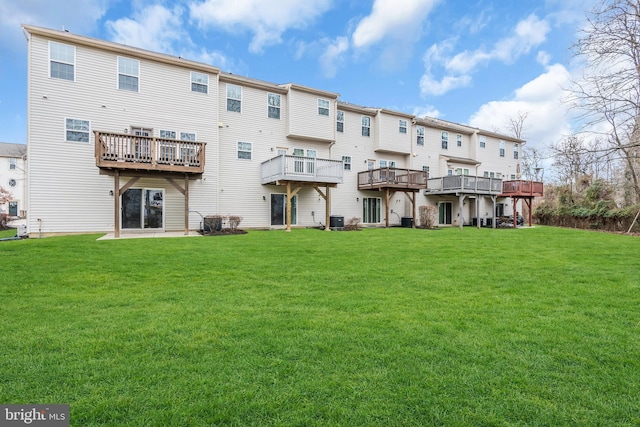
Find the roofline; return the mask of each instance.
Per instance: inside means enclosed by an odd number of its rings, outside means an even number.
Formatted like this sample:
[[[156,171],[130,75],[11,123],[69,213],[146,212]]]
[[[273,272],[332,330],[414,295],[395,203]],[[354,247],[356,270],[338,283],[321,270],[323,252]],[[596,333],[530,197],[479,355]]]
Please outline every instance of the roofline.
[[[518,143],[522,144],[526,144],[526,140],[524,140],[510,136],[502,134],[497,133],[495,132],[478,129],[478,134],[481,135],[485,136],[489,136],[500,139]]]
[[[483,162],[480,161],[468,158],[457,157],[453,156],[449,156],[445,154],[440,154],[440,157],[444,159],[448,162],[450,161],[452,162],[464,164],[475,165],[479,165]]]
[[[219,72],[219,80],[222,82],[235,83],[240,84],[247,87],[251,87],[259,89],[262,89],[281,94],[286,94],[288,90],[280,85],[259,80],[230,73],[224,72]]]
[[[98,48],[115,53],[128,55],[142,59],[146,59],[199,71],[215,74],[220,74],[220,69],[216,67],[203,63],[178,57],[129,46],[121,44],[79,35],[65,31],[54,30],[46,28],[24,24],[22,24],[22,28],[32,35],[47,37],[56,40],[94,48]]]
[[[288,83],[281,86],[286,88],[290,90],[290,89],[297,90],[334,99],[334,100],[338,100],[340,94],[333,92],[326,91],[318,89],[311,88],[306,86],[293,83]]]

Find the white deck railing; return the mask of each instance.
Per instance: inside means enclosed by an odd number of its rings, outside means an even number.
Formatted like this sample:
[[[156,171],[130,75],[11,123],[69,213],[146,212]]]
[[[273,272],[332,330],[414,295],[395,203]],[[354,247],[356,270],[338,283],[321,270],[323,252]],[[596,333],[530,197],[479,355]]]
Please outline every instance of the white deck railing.
[[[266,184],[284,180],[326,183],[343,183],[343,176],[344,166],[342,161],[310,157],[306,157],[287,155],[283,154],[268,160],[261,164],[261,171],[262,183]]]
[[[428,179],[428,192],[455,192],[460,191],[478,193],[498,194],[502,193],[502,179],[462,175],[454,175]]]

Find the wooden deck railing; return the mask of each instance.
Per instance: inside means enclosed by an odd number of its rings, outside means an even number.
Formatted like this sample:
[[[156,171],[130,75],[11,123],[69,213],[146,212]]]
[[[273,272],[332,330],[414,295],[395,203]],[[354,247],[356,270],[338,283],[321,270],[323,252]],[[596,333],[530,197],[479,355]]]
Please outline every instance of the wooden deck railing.
[[[428,192],[439,193],[468,192],[472,193],[493,194],[499,194],[503,191],[502,184],[502,180],[497,178],[483,177],[464,175],[455,175],[451,176],[447,176],[428,179]]]
[[[200,173],[204,172],[205,154],[205,143],[192,141],[184,141],[168,139],[98,131],[94,131],[95,139],[95,153],[97,166],[102,168],[117,169],[130,169],[187,173]]]
[[[502,190],[502,194],[509,196],[521,196],[542,197],[543,195],[544,186],[543,182],[532,181],[528,180],[511,180],[503,182]]]
[[[390,188],[427,189],[427,172],[419,170],[396,168],[379,168],[360,172],[358,174],[358,189],[361,190],[371,189]]]
[[[279,181],[297,181],[338,184],[343,182],[343,175],[344,165],[341,160],[335,160],[288,155],[283,154],[266,161],[261,164],[261,170],[262,184],[267,184]]]

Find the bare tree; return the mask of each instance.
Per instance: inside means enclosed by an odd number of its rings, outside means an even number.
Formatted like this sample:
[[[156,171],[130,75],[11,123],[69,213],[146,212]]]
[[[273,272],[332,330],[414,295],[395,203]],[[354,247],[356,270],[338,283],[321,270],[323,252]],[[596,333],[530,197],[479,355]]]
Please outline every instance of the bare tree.
[[[609,129],[606,134],[608,144],[604,151],[617,154],[625,163],[628,177],[637,196],[640,197],[640,169],[638,163],[638,157],[640,146],[640,0],[603,0],[589,13],[587,24],[582,32],[582,36],[573,47],[575,55],[586,63],[585,73],[580,81],[575,81],[572,90],[577,106],[583,109],[586,127],[605,124]]]
[[[542,181],[544,180],[544,164],[543,162],[546,158],[545,150],[535,147],[529,147],[525,146],[523,150],[521,166],[522,170],[522,177],[527,180]]]
[[[508,130],[511,134],[513,136],[518,139],[524,139],[525,125],[526,120],[528,116],[528,112],[518,111],[515,117],[509,117],[507,126]]]
[[[554,160],[552,165],[561,184],[567,185],[573,190],[579,178],[586,175],[592,175],[595,153],[588,148],[585,143],[583,137],[576,135],[572,135],[551,146],[553,154]]]

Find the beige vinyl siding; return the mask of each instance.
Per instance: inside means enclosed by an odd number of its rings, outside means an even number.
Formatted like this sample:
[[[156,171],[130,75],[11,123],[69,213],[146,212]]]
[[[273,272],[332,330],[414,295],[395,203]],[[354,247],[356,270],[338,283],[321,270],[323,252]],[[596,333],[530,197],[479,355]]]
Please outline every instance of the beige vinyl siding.
[[[29,220],[30,231],[38,229],[37,217],[41,219],[43,232],[113,231],[113,197],[108,194],[113,188],[113,177],[99,174],[94,157],[94,138],[91,132],[89,143],[65,142],[65,118],[90,120],[91,130],[122,132],[132,126],[152,128],[155,136],[163,129],[196,133],[198,141],[207,143],[206,150],[205,172],[199,182],[192,181],[190,188],[190,209],[205,212],[216,211],[217,128],[212,124],[217,123],[217,105],[215,96],[190,92],[190,69],[140,59],[140,92],[136,93],[117,89],[117,54],[82,46],[76,46],[76,82],[48,78],[48,40],[33,35],[30,42],[29,122],[30,199],[33,205]],[[190,215],[190,225],[197,227],[201,218],[194,213]],[[210,91],[216,93],[216,79],[210,77]],[[184,212],[179,215],[179,221],[184,224]]]
[[[288,122],[289,126],[287,135],[291,137],[330,142],[335,140],[336,103],[334,99],[329,98],[325,96],[291,88],[287,97]],[[318,114],[318,99],[324,99],[329,101],[329,115],[326,116]]]
[[[411,119],[404,116],[389,114],[381,111],[375,118],[375,147],[376,151],[409,154],[411,153],[411,134],[410,129],[411,123]],[[407,133],[399,133],[399,120],[405,120],[407,123]]]

